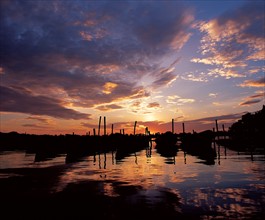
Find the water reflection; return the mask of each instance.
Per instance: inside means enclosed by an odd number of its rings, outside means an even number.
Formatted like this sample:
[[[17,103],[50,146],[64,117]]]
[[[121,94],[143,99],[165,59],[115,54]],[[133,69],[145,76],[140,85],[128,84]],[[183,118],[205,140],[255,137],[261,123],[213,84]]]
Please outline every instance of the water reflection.
[[[62,215],[67,217],[73,215],[71,211],[76,212],[74,217],[91,217],[94,213],[97,217],[120,218],[137,218],[144,211],[143,217],[147,218],[159,216],[163,217],[204,219],[219,218],[225,219],[230,218],[247,219],[264,217],[265,189],[265,180],[264,155],[258,155],[232,151],[220,146],[212,146],[212,152],[203,154],[191,152],[180,149],[169,154],[163,154],[153,142],[147,148],[137,151],[125,151],[113,150],[105,152],[101,151],[94,153],[88,152],[84,154],[63,154],[38,156],[22,151],[0,152],[0,174],[1,194],[5,200],[30,197],[35,200],[46,199],[64,204],[65,208]],[[100,213],[96,212],[98,206],[105,212]],[[61,210],[56,210],[50,207],[58,216]],[[89,213],[83,211],[89,209]]]

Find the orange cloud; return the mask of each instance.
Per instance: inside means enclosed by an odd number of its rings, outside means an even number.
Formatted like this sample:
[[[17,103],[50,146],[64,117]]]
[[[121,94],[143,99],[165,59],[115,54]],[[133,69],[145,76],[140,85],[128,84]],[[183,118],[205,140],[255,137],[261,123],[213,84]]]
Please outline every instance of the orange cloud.
[[[109,104],[111,105],[102,105],[95,108],[101,111],[107,111],[119,109],[122,109],[123,107],[119,105],[113,104]]]
[[[265,77],[262,78],[258,80],[246,80],[241,84],[238,86],[243,87],[264,87],[265,85]]]
[[[102,92],[106,94],[111,94],[114,89],[118,86],[118,84],[110,82],[106,82],[103,87],[104,89]]]
[[[80,31],[80,34],[84,40],[91,41],[92,41],[93,37],[91,34],[84,31]]]
[[[245,75],[239,73],[235,70],[229,69],[220,68],[216,68],[214,69],[210,69],[208,75],[212,76],[212,75],[225,77],[226,79],[235,78],[245,77]]]
[[[147,106],[147,108],[159,108],[160,106],[161,105],[157,102],[151,102],[153,103],[149,103]]]
[[[263,25],[264,27],[264,13],[261,9],[265,5],[257,2],[253,4],[249,3],[233,11],[223,14],[216,18],[208,21],[200,21],[194,24],[193,27],[199,30],[203,35],[200,49],[202,56],[191,59],[191,62],[217,66],[215,70],[211,70],[212,74],[217,74],[226,78],[241,77],[245,75],[237,72],[234,68],[241,68],[241,70],[249,67],[249,61],[257,61],[265,59],[264,34]]]

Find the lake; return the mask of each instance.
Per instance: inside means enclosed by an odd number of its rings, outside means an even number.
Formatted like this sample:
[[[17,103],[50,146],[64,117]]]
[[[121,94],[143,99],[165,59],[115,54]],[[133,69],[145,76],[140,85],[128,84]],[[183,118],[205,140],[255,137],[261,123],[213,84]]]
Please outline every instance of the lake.
[[[4,151],[0,152],[0,185],[1,199],[4,205],[1,214],[7,216],[5,219],[12,219],[16,217],[31,219],[99,219],[103,217],[107,219],[146,219],[170,217],[176,219],[263,219],[265,215],[265,159],[264,152],[238,152],[216,145],[216,157],[209,162],[201,157],[185,153],[180,149],[175,155],[165,156],[158,153],[154,142],[149,148],[125,155],[119,155],[116,151],[92,155],[87,155],[69,160],[68,155],[63,154],[41,157],[35,154],[21,150]]]

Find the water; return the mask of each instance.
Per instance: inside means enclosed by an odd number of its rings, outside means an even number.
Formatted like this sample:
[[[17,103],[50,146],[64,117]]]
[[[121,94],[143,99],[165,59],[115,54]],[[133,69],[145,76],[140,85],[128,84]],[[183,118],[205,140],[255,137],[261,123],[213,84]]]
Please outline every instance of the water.
[[[265,192],[265,154],[251,154],[247,152],[237,152],[220,147],[216,157],[211,165],[207,165],[206,161],[194,156],[187,154],[180,150],[174,156],[164,157],[159,154],[154,147],[133,153],[117,161],[115,152],[111,152],[85,156],[70,163],[65,163],[67,155],[61,154],[35,162],[36,158],[34,154],[29,154],[24,151],[5,151],[0,153],[0,183],[10,191],[15,189],[7,185],[18,180],[23,186],[25,179],[28,185],[24,186],[28,193],[22,193],[23,188],[17,190],[19,195],[28,196],[34,194],[48,195],[58,195],[75,193],[82,197],[92,190],[92,194],[112,202],[107,204],[112,207],[108,214],[118,212],[113,206],[117,205],[117,199],[122,198],[122,202],[128,206],[137,207],[142,206],[157,213],[159,208],[165,213],[176,214],[182,217],[187,216],[196,219],[260,219],[264,218]],[[105,208],[104,202],[100,201],[100,205]],[[96,183],[91,186],[85,184]],[[9,182],[5,186],[5,180]],[[45,170],[44,175],[40,174]],[[21,177],[29,177],[24,179]]]

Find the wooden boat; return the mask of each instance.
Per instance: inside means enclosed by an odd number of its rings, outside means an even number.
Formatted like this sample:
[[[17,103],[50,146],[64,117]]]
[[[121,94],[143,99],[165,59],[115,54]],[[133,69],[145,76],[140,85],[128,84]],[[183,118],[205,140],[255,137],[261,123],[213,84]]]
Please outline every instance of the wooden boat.
[[[172,134],[174,133],[168,131],[164,133],[159,135],[155,138],[155,143],[159,146],[172,146],[176,145],[178,138],[177,134]]]
[[[207,148],[211,147],[212,142],[214,137],[214,133],[210,130],[208,130],[198,133],[182,133],[180,136],[181,144],[182,148],[189,148],[189,149],[201,147],[199,148]]]
[[[168,131],[168,132],[158,135],[155,140],[156,146],[157,147],[155,147],[158,153],[162,156],[168,157],[175,156],[176,156],[178,149],[177,145],[176,145],[178,138],[177,134],[173,134],[173,133]]]

